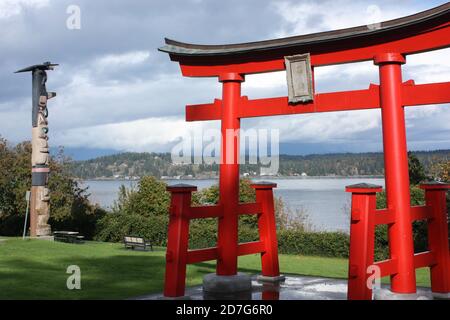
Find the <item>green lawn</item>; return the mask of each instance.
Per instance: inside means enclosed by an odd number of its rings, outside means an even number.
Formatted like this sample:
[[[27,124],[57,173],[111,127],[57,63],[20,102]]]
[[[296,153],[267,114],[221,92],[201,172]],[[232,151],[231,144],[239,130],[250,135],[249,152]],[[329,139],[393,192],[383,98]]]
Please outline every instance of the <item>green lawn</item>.
[[[138,252],[123,249],[123,245],[109,243],[89,242],[79,245],[40,240],[24,240],[16,238],[6,238],[5,242],[0,240],[0,299],[123,299],[162,291],[164,274],[165,254],[164,248],[158,248],[153,252]],[[281,273],[321,276],[339,278],[347,278],[347,259],[312,257],[288,255],[280,255]],[[201,284],[202,277],[208,273],[214,272],[215,262],[209,262],[188,266],[187,286]],[[81,290],[67,290],[66,285],[67,276],[66,270],[69,265],[78,265],[81,269]],[[239,267],[241,271],[255,274],[260,271],[260,259],[258,255],[251,255],[239,258]],[[427,269],[420,269],[417,273],[418,285],[429,286],[429,278]]]

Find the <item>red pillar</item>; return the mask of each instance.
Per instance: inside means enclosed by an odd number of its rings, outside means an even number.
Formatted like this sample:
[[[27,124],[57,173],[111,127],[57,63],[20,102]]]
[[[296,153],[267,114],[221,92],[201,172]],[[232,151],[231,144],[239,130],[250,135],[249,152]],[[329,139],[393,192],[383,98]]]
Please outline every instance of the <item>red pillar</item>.
[[[372,289],[368,286],[367,281],[369,275],[366,269],[374,263],[375,235],[375,221],[376,199],[376,193],[383,191],[380,186],[368,184],[359,184],[346,187],[346,192],[352,192],[351,216],[349,267],[348,284],[348,291],[347,295],[349,300],[372,300]]]
[[[436,260],[436,264],[431,267],[431,285],[433,293],[444,294],[450,294],[450,255],[449,246],[446,195],[447,190],[450,189],[450,184],[447,184],[435,182],[421,185],[421,188],[425,190],[426,205],[430,208],[432,215],[428,222],[428,238],[429,250],[434,253]]]
[[[171,205],[169,209],[169,215],[168,238],[166,256],[166,268],[165,277],[164,296],[169,297],[177,297],[184,296],[185,290],[186,270],[189,235],[189,210],[191,202],[191,193],[197,190],[197,187],[183,184],[176,185],[167,187],[167,191],[171,192]]]
[[[238,117],[238,111],[241,98],[241,84],[244,80],[243,76],[235,73],[228,73],[220,76],[220,80],[223,84],[222,113],[221,131],[222,135],[220,171],[219,186],[220,190],[219,197],[219,203],[223,206],[224,214],[219,220],[218,231],[218,242],[219,258],[217,262],[217,275],[234,275],[237,273],[238,241],[238,221],[237,206],[239,202],[239,138],[240,120]]]
[[[399,53],[386,53],[375,56],[374,63],[379,66],[380,80],[380,98],[382,113],[383,136],[387,206],[394,214],[395,221],[389,228],[390,258],[397,260],[398,268],[398,273],[391,277],[391,290],[396,293],[411,294],[416,292],[416,281],[414,263],[414,250],[410,209],[410,198],[408,164],[404,108],[402,104],[402,79],[401,64],[405,64],[405,58]]]
[[[276,230],[276,224],[273,194],[273,189],[277,186],[275,183],[263,182],[252,184],[252,186],[256,191],[256,202],[261,204],[262,208],[262,212],[258,216],[258,225],[260,237],[260,241],[264,243],[265,251],[261,254],[262,272],[262,276],[269,277],[280,277],[278,255],[278,244]]]

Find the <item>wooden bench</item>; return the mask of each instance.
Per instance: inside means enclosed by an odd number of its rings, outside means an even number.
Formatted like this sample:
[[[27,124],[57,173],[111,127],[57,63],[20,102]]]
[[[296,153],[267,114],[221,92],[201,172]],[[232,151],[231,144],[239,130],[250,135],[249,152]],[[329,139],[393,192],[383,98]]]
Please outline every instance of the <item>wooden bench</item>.
[[[84,243],[84,236],[79,235],[79,232],[63,231],[55,231],[54,233],[53,231],[54,241],[56,241],[70,243]]]
[[[147,251],[147,248],[150,247],[150,250],[153,251],[153,248],[151,243],[147,241],[142,237],[130,236],[125,236],[124,239],[124,245],[126,249],[130,249],[134,250],[136,248],[141,248],[145,251]]]

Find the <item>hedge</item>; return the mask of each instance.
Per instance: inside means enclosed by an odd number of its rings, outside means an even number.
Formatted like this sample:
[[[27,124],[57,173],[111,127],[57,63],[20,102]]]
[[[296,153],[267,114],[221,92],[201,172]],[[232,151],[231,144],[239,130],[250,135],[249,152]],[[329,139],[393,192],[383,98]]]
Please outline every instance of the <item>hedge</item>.
[[[349,249],[349,237],[347,234],[339,232],[305,232],[287,229],[289,230],[282,230],[278,232],[278,237],[279,253],[292,254],[309,255],[332,257],[348,257]]]
[[[145,217],[134,214],[110,213],[99,221],[96,240],[101,241],[120,242],[125,235],[132,235],[141,236],[149,240],[156,246],[166,246],[168,217],[155,215],[151,217]],[[308,232],[292,229],[278,231],[279,253],[288,254],[311,255],[333,257],[348,257],[349,247],[349,237],[347,234],[338,232]],[[217,242],[217,221],[213,219],[205,219],[191,221],[189,235],[189,247],[192,249],[204,248],[216,246]],[[258,230],[249,226],[242,222],[239,227],[239,242],[248,242],[258,240]]]

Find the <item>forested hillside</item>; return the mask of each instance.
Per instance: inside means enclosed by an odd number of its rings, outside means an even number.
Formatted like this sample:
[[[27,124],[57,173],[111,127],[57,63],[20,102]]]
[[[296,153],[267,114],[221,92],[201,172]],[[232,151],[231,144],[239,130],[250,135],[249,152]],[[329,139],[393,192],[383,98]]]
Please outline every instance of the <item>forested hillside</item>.
[[[106,156],[90,160],[73,162],[71,166],[71,171],[74,176],[81,179],[105,179],[138,178],[145,175],[151,175],[159,178],[164,177],[183,177],[204,178],[217,177],[218,165],[180,165],[172,164],[170,153],[122,153],[116,155]],[[294,176],[298,175],[317,176],[347,176],[370,175],[380,176],[384,174],[383,170],[384,164],[382,153],[346,153],[342,154],[309,155],[305,156],[280,155],[279,176]],[[425,151],[413,152],[424,166],[427,174],[432,174],[436,164],[450,160],[450,150],[438,150],[436,151]],[[241,173],[252,176],[260,174],[260,165],[247,165],[241,165]]]

